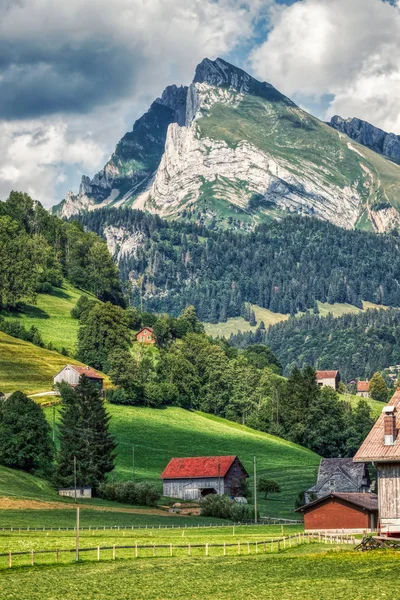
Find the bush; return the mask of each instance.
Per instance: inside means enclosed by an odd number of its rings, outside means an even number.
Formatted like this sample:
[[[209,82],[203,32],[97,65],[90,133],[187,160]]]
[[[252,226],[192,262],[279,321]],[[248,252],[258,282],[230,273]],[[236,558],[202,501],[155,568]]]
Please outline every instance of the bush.
[[[145,482],[124,481],[126,482],[108,483],[104,483],[99,486],[98,491],[99,498],[100,497],[107,500],[136,505],[142,505],[152,506],[161,496],[160,494],[153,484]]]
[[[135,404],[133,400],[129,398],[125,391],[121,388],[113,388],[106,391],[105,396],[107,401],[114,404],[125,405],[130,405]]]
[[[40,347],[44,346],[39,330],[33,325],[28,331],[20,322],[13,320],[5,320],[0,316],[0,331],[6,334],[19,339],[30,342]]]
[[[229,519],[235,522],[241,522],[253,519],[253,511],[245,504],[240,504],[228,497],[230,496],[224,495],[210,494],[200,501],[201,511],[201,515],[205,516],[225,519]]]

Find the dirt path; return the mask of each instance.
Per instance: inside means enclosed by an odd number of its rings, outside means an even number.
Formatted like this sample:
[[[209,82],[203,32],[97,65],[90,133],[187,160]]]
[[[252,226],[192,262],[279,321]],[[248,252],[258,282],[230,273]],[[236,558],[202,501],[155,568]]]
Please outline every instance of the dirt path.
[[[73,503],[56,502],[52,501],[48,502],[43,501],[18,499],[3,497],[0,500],[0,510],[14,509],[21,510],[31,509],[32,510],[49,510],[62,509],[71,510],[77,507],[98,511],[117,512],[121,512],[135,514],[147,514],[168,517],[172,516],[177,517],[178,515],[169,513],[157,508],[150,508],[146,509],[140,508],[124,508],[101,506],[83,503],[71,504]]]

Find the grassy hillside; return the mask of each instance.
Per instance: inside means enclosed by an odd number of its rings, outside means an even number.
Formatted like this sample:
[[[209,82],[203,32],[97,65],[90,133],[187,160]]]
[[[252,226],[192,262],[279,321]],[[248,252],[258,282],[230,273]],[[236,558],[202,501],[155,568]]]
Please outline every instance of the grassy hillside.
[[[9,393],[16,390],[20,390],[28,394],[32,394],[51,390],[53,385],[53,377],[59,371],[68,363],[73,364],[82,364],[75,360],[64,356],[54,351],[50,351],[27,342],[12,337],[0,332],[0,390],[4,393]],[[108,385],[109,381],[106,377],[104,385]]]
[[[42,335],[43,341],[47,344],[51,342],[57,350],[61,350],[64,346],[68,351],[69,355],[72,355],[75,349],[78,327],[78,321],[70,316],[70,311],[75,305],[80,295],[87,293],[77,289],[65,280],[62,288],[54,288],[50,294],[39,294],[35,305],[29,304],[22,305],[21,311],[12,313],[3,313],[4,319],[16,319],[28,328],[33,325],[37,327]]]
[[[375,419],[381,414],[384,403],[377,401],[372,399],[362,398],[358,396],[349,394],[339,394],[340,399],[346,402],[350,403],[351,406],[354,407],[357,405],[360,400],[366,401],[371,408],[372,414]]]
[[[160,474],[172,457],[237,454],[251,476],[253,472],[253,457],[257,456],[258,476],[267,476],[278,481],[282,488],[282,493],[266,501],[259,497],[260,514],[293,518],[292,508],[298,492],[314,483],[319,460],[318,456],[312,452],[296,445],[280,439],[205,413],[191,412],[178,408],[156,409],[118,406],[109,404],[108,409],[111,415],[111,430],[118,442],[116,472],[116,479],[128,479],[132,477],[132,454],[134,445],[135,459],[135,474],[138,479],[149,479],[161,488]],[[51,409],[46,409],[48,419],[52,418]],[[253,485],[252,476],[249,483]]]
[[[239,332],[255,331],[262,320],[266,327],[288,319],[289,315],[274,312],[256,305],[251,305],[255,313],[257,322],[256,326],[252,326],[241,317],[230,318],[224,323],[210,324],[212,323],[204,323],[206,333],[214,337],[222,337],[229,338],[231,334],[235,334]],[[330,313],[335,317],[339,317],[345,314],[354,314],[375,308],[380,309],[386,309],[387,307],[369,302],[363,300],[363,310],[357,307],[346,303],[340,303],[330,304],[317,301],[320,316],[326,316]]]
[[[24,472],[0,466],[0,497],[9,496],[18,496],[19,498],[36,499],[46,500],[50,501],[60,499],[56,492],[47,481]]]

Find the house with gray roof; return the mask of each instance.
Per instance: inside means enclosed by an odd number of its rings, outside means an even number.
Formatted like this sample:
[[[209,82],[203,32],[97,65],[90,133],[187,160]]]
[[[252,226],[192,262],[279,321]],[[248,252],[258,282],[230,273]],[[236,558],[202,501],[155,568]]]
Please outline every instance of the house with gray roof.
[[[319,467],[318,476],[316,484],[305,492],[305,502],[308,503],[333,493],[361,493],[370,492],[371,488],[371,483],[368,468],[365,463],[354,463],[352,458],[332,458],[330,459],[322,459]]]

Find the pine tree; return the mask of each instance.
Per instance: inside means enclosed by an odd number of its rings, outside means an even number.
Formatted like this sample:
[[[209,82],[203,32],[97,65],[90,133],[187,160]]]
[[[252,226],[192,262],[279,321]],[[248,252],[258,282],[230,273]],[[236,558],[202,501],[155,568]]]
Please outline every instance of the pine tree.
[[[90,486],[96,489],[100,483],[104,480],[107,473],[113,470],[116,444],[114,439],[109,432],[109,425],[110,417],[107,413],[99,391],[96,386],[83,374],[76,388],[72,388],[65,383],[60,386],[62,401],[60,432],[60,449],[58,465],[58,478],[61,484],[72,486],[74,479],[74,457],[76,457],[77,483],[79,487]]]

